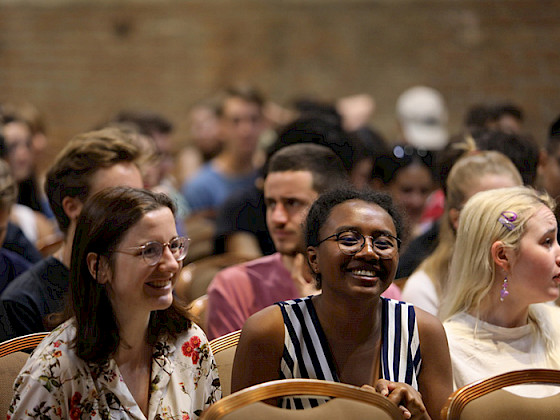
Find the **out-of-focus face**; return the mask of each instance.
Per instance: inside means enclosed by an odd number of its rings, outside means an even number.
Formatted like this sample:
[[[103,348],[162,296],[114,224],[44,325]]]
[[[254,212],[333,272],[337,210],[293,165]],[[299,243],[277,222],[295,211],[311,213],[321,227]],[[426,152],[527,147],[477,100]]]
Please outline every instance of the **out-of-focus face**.
[[[175,285],[177,276],[182,264],[175,259],[168,246],[164,247],[162,257],[156,265],[149,266],[142,256],[140,250],[134,251],[135,247],[142,246],[149,242],[156,241],[165,244],[177,237],[174,216],[169,208],[165,207],[147,213],[134,225],[129,229],[116,249],[131,253],[114,253],[114,272],[105,272],[109,297],[117,315],[123,312],[128,316],[132,317],[136,314],[141,315],[148,315],[150,311],[167,309],[172,303],[173,299],[172,291]]]
[[[360,160],[356,163],[352,169],[350,174],[351,182],[357,189],[363,189],[368,188],[370,183],[373,166],[373,159],[367,157]]]
[[[221,136],[224,141],[224,146],[238,154],[242,155],[251,156],[257,148],[259,137],[264,127],[263,119],[261,110],[258,104],[252,102],[248,102],[238,97],[232,97],[226,100],[220,122],[220,130]]]
[[[355,298],[360,297],[378,298],[389,286],[394,279],[399,259],[398,252],[390,259],[380,259],[374,248],[370,238],[366,238],[366,243],[360,251],[353,255],[346,255],[340,249],[337,241],[333,239],[324,241],[318,246],[308,248],[308,257],[313,270],[321,275],[323,293],[328,292]],[[349,200],[333,207],[326,221],[320,229],[319,241],[337,233],[350,230],[376,238],[381,235],[388,234],[396,237],[396,228],[390,215],[378,205],[360,200]]]
[[[399,170],[393,180],[389,185],[389,191],[393,198],[396,204],[406,211],[408,218],[414,223],[418,222],[426,205],[427,198],[433,190],[434,186],[433,180],[430,171],[426,166],[419,164],[411,164]]]
[[[21,122],[14,121],[5,125],[3,131],[7,152],[7,159],[10,165],[12,173],[16,182],[21,182],[27,179],[31,176],[35,163],[32,148],[32,134],[28,126]]]
[[[266,220],[268,229],[278,252],[285,255],[293,255],[304,250],[302,227],[310,207],[314,200],[318,197],[318,193],[313,189],[313,181],[311,171],[286,171],[284,172],[271,172],[264,181],[264,196],[266,208]]]
[[[498,119],[497,124],[497,128],[502,131],[508,133],[520,133],[522,129],[522,123],[518,119],[513,116],[508,114],[504,114]]]
[[[221,147],[221,142],[219,139],[219,121],[214,111],[206,107],[200,106],[193,108],[189,114],[190,126],[190,137],[194,144],[206,155],[214,155]]]
[[[90,186],[89,197],[106,188],[121,186],[126,186],[136,188],[143,188],[143,183],[142,176],[139,169],[135,164],[127,162],[121,162],[107,168],[101,168],[94,173],[90,181]]]
[[[489,173],[484,175],[477,180],[465,190],[465,199],[462,205],[464,205],[468,200],[470,198],[479,192],[494,189],[518,186],[521,184],[508,174],[493,174]],[[453,209],[454,213],[451,218],[451,222],[455,231],[458,229],[460,210],[458,209]]]
[[[542,205],[537,211],[527,222],[525,231],[520,241],[518,253],[510,252],[512,261],[510,271],[508,275],[508,286],[509,294],[507,300],[518,305],[526,305],[556,300],[559,296],[560,270],[560,247],[557,241],[557,223],[554,215],[548,207]],[[504,279],[496,279],[501,284]]]

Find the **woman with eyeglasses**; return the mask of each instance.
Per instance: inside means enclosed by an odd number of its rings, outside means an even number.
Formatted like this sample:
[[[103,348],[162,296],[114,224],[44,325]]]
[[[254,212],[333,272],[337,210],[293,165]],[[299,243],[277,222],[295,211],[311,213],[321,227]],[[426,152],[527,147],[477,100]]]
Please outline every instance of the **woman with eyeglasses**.
[[[308,262],[322,294],[276,304],[252,316],[244,326],[234,362],[232,384],[233,391],[270,380],[289,378],[312,378],[348,383],[381,393],[402,407],[404,418],[425,419],[438,418],[440,410],[452,389],[451,364],[443,326],[436,318],[408,304],[380,297],[394,279],[397,266],[402,222],[388,195],[376,192],[339,189],[324,194],[315,201],[308,213],[305,232]],[[323,401],[311,398],[285,398],[277,403],[286,408],[311,408]]]
[[[222,396],[215,362],[203,331],[192,322],[186,309],[174,298],[173,289],[188,248],[188,239],[176,235],[173,203],[166,195],[138,189],[120,187],[101,191],[86,202],[79,218],[73,244],[70,280],[70,302],[67,312],[69,319],[50,333],[36,349],[16,379],[14,395],[7,418],[49,418],[190,419],[197,418],[206,407]]]

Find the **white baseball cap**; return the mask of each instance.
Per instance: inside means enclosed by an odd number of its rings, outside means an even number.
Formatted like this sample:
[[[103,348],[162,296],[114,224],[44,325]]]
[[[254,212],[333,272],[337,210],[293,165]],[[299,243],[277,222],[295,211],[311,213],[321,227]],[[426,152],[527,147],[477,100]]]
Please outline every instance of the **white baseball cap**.
[[[406,142],[418,148],[430,150],[442,150],[448,142],[448,132],[447,128],[448,114],[443,96],[435,89],[423,86],[416,86],[407,90],[400,95],[397,101],[396,110],[398,119],[401,125]]]

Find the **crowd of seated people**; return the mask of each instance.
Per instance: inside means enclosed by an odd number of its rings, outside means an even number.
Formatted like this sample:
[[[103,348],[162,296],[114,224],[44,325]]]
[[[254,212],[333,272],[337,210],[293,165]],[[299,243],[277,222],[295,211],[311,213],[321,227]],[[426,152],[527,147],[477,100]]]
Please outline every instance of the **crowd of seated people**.
[[[368,124],[375,106],[369,97],[355,97],[333,104],[310,100],[298,100],[279,125],[270,121],[264,96],[252,88],[235,86],[193,108],[193,136],[199,136],[208,148],[197,149],[194,141],[176,155],[172,145],[173,123],[157,113],[124,110],[93,130],[87,130],[68,141],[47,169],[42,191],[36,161],[45,145],[44,126],[34,122],[29,108],[5,104],[0,112],[0,234],[0,342],[35,332],[51,331],[31,355],[15,381],[8,418],[113,418],[197,418],[222,396],[218,369],[209,340],[241,329],[230,383],[233,392],[267,381],[296,378],[320,379],[351,384],[386,397],[401,408],[403,418],[436,419],[453,389],[513,369],[539,368],[560,369],[559,334],[560,234],[557,227],[560,174],[560,117],[552,125],[542,151],[523,130],[523,110],[511,103],[475,105],[468,112],[463,133],[448,140],[446,106],[437,90],[421,86],[405,91],[396,104],[400,135],[390,143]],[[221,253],[242,256],[245,262],[219,270],[208,286],[201,320],[175,288],[190,257],[188,251],[198,245],[194,227],[202,218],[214,228],[211,248],[200,260]],[[59,248],[38,250],[39,237],[17,226],[16,205],[47,222],[61,238]],[[310,397],[287,397],[268,402],[285,408],[304,409],[327,401]],[[175,155],[193,163],[193,168],[173,168]],[[529,395],[522,386],[512,392]]]

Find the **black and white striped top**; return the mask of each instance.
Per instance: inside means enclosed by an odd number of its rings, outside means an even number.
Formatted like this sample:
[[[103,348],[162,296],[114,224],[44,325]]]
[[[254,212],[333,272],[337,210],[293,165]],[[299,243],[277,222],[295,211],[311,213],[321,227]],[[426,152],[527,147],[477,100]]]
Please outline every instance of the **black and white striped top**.
[[[281,379],[296,378],[305,378],[326,380],[340,382],[336,370],[335,363],[312,301],[311,297],[276,303],[281,309],[285,327],[284,349],[279,373]],[[382,305],[382,325],[381,366],[380,375],[387,380],[407,383],[418,390],[417,378],[421,367],[421,360],[418,331],[414,307],[406,303],[381,297]],[[306,408],[315,406],[327,400],[314,398],[284,398],[280,404],[286,408]]]

